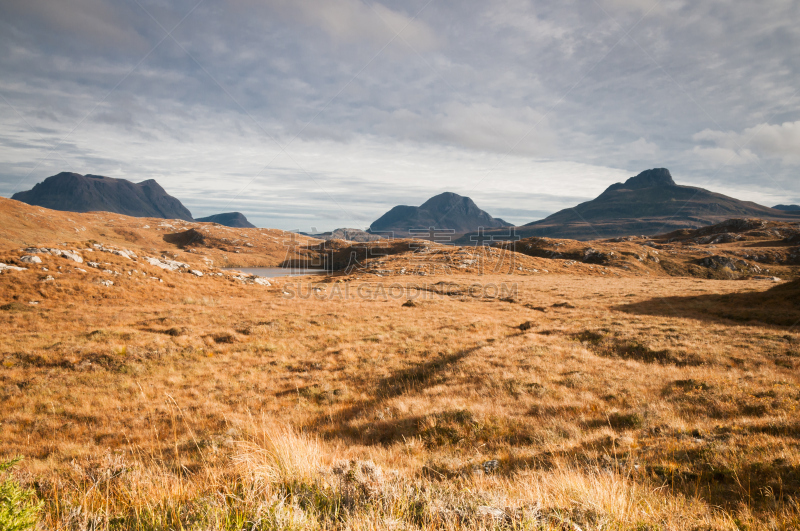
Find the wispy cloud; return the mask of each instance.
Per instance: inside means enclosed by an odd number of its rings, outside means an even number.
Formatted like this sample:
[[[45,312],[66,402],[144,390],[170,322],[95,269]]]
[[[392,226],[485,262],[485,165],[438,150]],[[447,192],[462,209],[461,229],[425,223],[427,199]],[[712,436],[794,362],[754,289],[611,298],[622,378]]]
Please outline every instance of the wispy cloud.
[[[221,209],[244,211],[262,224],[280,227],[366,225],[395,203],[417,204],[445,189],[470,195],[492,214],[522,223],[597,194],[608,185],[649,167],[668,166],[679,181],[764,201],[777,197],[800,201],[798,146],[800,66],[800,14],[795,1],[774,2],[767,10],[757,4],[668,0],[599,0],[589,3],[461,0],[231,0],[198,4],[196,0],[124,2],[111,0],[11,1],[0,3],[0,193],[7,196],[65,168],[138,180],[155,178],[199,216]],[[184,19],[169,39],[163,31]]]

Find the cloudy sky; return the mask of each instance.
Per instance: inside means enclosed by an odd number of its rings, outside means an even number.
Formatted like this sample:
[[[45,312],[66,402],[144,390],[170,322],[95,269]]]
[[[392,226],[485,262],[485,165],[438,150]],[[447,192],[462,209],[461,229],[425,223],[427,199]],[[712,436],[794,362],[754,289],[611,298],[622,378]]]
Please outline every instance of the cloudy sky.
[[[365,227],[396,203],[417,205],[442,190],[468,195],[491,214],[521,225],[595,196],[611,184],[651,167],[669,167],[676,181],[767,204],[800,202],[800,1],[567,0],[547,1],[501,0],[4,0],[0,3],[0,195],[7,197],[63,170],[139,180],[154,178],[198,217],[238,209],[259,226],[302,230]]]

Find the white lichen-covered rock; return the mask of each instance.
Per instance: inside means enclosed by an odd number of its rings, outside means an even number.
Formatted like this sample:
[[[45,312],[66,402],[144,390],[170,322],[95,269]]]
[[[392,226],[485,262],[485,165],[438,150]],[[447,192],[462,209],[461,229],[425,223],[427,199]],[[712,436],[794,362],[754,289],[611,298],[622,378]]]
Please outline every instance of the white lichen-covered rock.
[[[203,273],[201,271],[197,270],[190,270],[189,273],[198,277],[202,277],[203,275]]]
[[[102,280],[98,282],[98,284],[108,287],[112,286],[114,283],[113,281],[109,280]]]
[[[0,272],[9,271],[23,271],[27,270],[27,268],[14,266],[5,264],[4,263],[0,263]]]
[[[33,255],[25,255],[20,258],[20,261],[24,263],[42,263],[42,259],[37,256]]]
[[[96,262],[88,262],[87,265],[94,268],[99,268],[100,266],[100,264]]]
[[[253,281],[255,284],[260,285],[267,286],[271,286],[271,284],[267,278],[261,277],[256,277]]]
[[[182,269],[190,269],[189,264],[167,259],[160,259],[149,257],[145,257],[144,260],[151,265],[167,270],[172,271],[176,271]]]
[[[83,259],[81,256],[74,252],[63,250],[64,251],[60,251],[60,255],[66,259],[74,261],[78,263],[83,263]]]
[[[40,280],[43,282],[46,282],[53,281],[56,279],[52,276],[49,275],[44,278]]]

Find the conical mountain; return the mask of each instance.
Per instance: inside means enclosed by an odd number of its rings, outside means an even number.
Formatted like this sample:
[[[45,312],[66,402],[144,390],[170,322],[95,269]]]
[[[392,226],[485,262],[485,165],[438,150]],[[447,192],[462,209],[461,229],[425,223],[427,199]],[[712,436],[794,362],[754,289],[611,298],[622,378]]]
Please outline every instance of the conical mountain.
[[[790,212],[777,210],[748,201],[743,201],[701,188],[676,184],[667,168],[656,168],[644,171],[622,183],[614,183],[595,199],[555,213],[543,219],[517,228],[516,233],[520,237],[540,236],[544,237],[586,240],[634,235],[653,235],[684,228],[696,228],[721,222],[733,218],[756,218],[776,220],[800,220],[800,215]]]
[[[431,198],[418,207],[402,205],[394,207],[370,225],[370,232],[391,232],[401,236],[408,235],[413,231],[434,229],[439,230],[452,230],[457,234],[478,230],[480,228],[498,228],[510,226],[506,221],[493,217],[478,207],[470,198],[449,192],[445,192]]]

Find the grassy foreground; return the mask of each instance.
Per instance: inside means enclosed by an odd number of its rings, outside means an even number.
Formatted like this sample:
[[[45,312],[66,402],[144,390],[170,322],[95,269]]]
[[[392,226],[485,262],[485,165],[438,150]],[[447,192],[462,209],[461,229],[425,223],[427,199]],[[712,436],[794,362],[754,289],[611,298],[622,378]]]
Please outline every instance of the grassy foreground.
[[[0,457],[26,456],[11,476],[43,503],[36,525],[42,529],[780,529],[800,528],[800,336],[796,327],[764,323],[775,300],[762,293],[773,283],[682,278],[602,278],[551,274],[547,277],[453,275],[415,280],[415,289],[398,293],[396,279],[286,280],[264,287],[163,272],[165,281],[103,287],[66,274],[42,284],[33,272],[3,273],[0,350]],[[120,260],[112,265],[125,277],[125,268],[142,266]],[[797,304],[787,290],[782,305]]]

